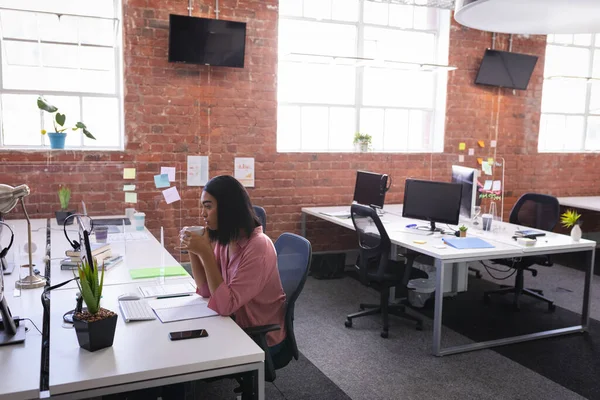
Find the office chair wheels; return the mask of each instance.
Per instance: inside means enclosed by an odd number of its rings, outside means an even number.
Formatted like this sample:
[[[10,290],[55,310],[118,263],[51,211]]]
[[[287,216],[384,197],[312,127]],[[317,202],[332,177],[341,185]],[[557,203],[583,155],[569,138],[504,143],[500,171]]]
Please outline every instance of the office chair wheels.
[[[351,328],[352,326],[352,321],[351,319],[347,319],[345,322],[345,326],[348,328]]]
[[[416,326],[416,330],[418,331],[422,331],[423,330],[423,326],[422,322],[417,322]]]
[[[388,338],[389,334],[388,335],[388,331],[382,331],[380,335],[383,338]]]
[[[548,303],[548,309],[550,312],[554,312],[556,309],[556,305],[552,303]]]

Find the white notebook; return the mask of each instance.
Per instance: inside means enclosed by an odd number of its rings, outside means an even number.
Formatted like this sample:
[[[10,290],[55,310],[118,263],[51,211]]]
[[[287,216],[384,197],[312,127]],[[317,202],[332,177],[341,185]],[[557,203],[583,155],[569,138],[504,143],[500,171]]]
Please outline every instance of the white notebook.
[[[171,284],[148,286],[139,286],[138,288],[143,297],[150,297],[167,296],[185,294],[191,294],[196,293],[196,288],[194,284],[190,282],[188,282],[181,284]]]
[[[164,323],[185,320],[207,317],[219,315],[214,311],[207,307],[207,301],[203,298],[195,294],[193,295],[174,298],[153,300],[149,301],[149,305],[153,309],[160,320]]]

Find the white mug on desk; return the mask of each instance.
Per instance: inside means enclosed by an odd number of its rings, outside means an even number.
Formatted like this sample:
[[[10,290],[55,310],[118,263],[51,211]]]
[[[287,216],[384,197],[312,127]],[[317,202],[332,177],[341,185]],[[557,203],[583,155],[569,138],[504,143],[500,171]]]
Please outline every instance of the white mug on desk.
[[[133,218],[136,211],[135,208],[126,208],[125,210],[125,214],[128,219],[129,219],[132,224],[133,222]]]

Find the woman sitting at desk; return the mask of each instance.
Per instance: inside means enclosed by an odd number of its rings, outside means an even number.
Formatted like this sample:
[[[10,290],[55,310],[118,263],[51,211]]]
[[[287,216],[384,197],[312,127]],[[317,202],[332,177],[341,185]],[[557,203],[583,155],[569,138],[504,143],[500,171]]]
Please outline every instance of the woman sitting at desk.
[[[234,177],[223,175],[211,179],[205,186],[201,196],[202,216],[206,230],[201,234],[189,231],[184,228],[181,233],[182,247],[190,253],[193,276],[198,288],[197,293],[206,298],[210,298],[207,306],[223,316],[235,315],[236,323],[242,328],[272,324],[278,324],[282,329],[267,333],[267,342],[271,349],[271,354],[275,354],[285,337],[284,317],[285,311],[285,297],[277,266],[277,255],[271,239],[263,233],[261,225],[254,212],[247,191]]]

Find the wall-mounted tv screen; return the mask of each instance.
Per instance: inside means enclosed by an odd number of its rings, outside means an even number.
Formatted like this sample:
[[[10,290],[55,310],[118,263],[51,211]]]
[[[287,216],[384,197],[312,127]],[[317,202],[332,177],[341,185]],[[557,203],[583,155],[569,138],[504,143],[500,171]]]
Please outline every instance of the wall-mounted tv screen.
[[[179,62],[184,63],[243,68],[244,64],[246,29],[246,23],[186,16],[170,14],[168,58],[169,62]]]
[[[538,57],[532,55],[509,52],[487,49],[482,60],[478,73],[475,80],[476,84],[488,85],[523,90],[527,89],[530,78],[537,61]]]

